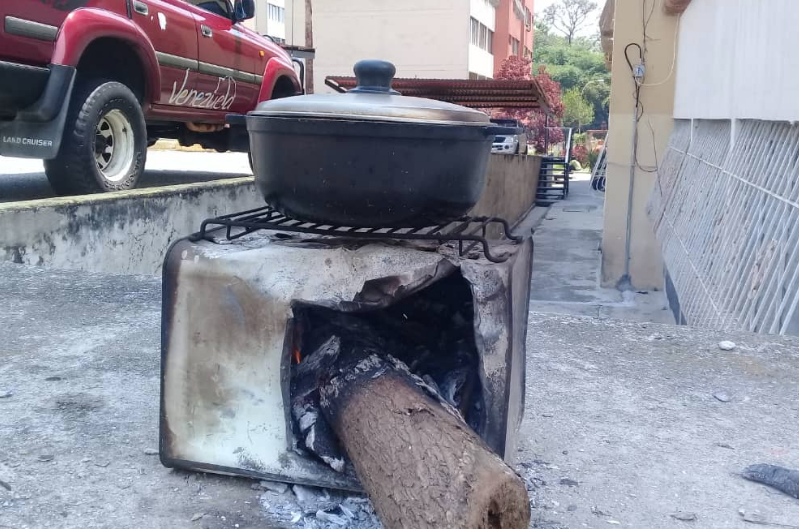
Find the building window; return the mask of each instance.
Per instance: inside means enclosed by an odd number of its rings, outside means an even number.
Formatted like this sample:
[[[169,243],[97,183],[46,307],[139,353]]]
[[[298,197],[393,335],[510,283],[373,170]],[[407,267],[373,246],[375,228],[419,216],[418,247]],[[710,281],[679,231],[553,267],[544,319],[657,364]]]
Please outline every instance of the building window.
[[[276,22],[283,23],[285,18],[285,8],[269,3],[268,6],[268,19]]]
[[[470,43],[490,53],[493,53],[493,38],[494,32],[492,31],[486,26],[475,19],[471,17],[470,26]]]
[[[529,48],[525,46],[524,50],[524,57],[528,58],[532,58],[532,52]]]
[[[524,12],[524,20],[527,31],[531,30],[533,21],[532,20],[532,12],[525,5]]]
[[[512,55],[517,56],[519,56],[520,46],[520,42],[519,40],[512,37],[511,38],[511,49]]]

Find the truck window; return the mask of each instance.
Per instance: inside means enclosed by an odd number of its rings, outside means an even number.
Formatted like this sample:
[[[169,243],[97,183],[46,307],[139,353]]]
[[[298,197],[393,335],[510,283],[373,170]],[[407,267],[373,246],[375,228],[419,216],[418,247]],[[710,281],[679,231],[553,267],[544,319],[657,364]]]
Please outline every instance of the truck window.
[[[227,0],[188,0],[188,2],[200,8],[223,17],[229,19],[231,18],[231,14],[230,7]]]

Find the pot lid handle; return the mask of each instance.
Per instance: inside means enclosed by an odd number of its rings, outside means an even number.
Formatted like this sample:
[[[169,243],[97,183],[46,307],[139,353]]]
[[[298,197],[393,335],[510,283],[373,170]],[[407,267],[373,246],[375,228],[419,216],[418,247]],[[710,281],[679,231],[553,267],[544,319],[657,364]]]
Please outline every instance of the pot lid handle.
[[[392,89],[391,86],[397,68],[390,62],[381,60],[361,60],[355,64],[354,71],[357,81],[356,87],[348,92],[354,93],[382,93],[394,95],[401,95],[400,93]]]

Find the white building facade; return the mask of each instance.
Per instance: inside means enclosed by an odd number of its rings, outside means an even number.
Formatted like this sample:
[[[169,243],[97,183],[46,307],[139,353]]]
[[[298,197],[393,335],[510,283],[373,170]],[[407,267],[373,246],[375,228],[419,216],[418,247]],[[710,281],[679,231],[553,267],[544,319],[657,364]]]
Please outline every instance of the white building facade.
[[[261,34],[269,36],[279,43],[286,43],[286,27],[291,24],[286,21],[286,2],[292,0],[256,0],[256,15],[254,19],[247,22],[246,25]]]
[[[352,67],[359,60],[368,58],[389,60],[397,66],[397,77],[473,79],[492,77],[494,65],[492,49],[498,0],[405,0],[400,2],[385,0],[312,0],[313,45],[316,49],[314,64],[314,86],[316,92],[327,91],[323,80],[328,76],[352,75]],[[300,46],[306,45],[306,0],[283,0],[286,12],[285,38],[287,43]]]

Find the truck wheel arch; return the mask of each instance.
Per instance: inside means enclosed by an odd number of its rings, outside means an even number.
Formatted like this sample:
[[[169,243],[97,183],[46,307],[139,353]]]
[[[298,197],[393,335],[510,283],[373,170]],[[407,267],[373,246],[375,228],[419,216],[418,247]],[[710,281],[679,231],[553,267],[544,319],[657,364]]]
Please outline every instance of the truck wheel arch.
[[[274,57],[267,62],[264,74],[258,101],[260,102],[272,99],[276,97],[285,97],[302,93],[302,88],[297,79],[297,75],[290,60],[282,57]]]
[[[84,8],[71,12],[65,20],[57,36],[52,63],[77,67],[87,48],[98,39],[108,38],[127,44],[140,60],[145,74],[144,93],[144,102],[156,95],[160,86],[160,70],[153,45],[141,28],[123,16],[98,9]]]

